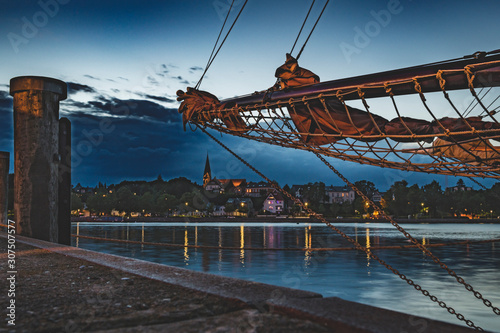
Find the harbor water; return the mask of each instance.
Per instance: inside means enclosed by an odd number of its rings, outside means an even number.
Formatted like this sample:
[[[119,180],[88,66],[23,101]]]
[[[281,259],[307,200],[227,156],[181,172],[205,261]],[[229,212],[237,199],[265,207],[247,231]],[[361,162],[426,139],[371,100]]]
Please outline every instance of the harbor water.
[[[466,324],[415,289],[361,250],[353,250],[352,245],[327,226],[315,223],[163,223],[112,223],[81,222],[72,224],[73,245],[81,248],[124,256],[179,267],[253,281],[316,292],[326,297],[334,297],[462,325]],[[410,247],[411,243],[392,225],[384,223],[346,223],[335,225],[349,236],[374,253],[390,265],[485,330],[500,332],[500,317],[468,291],[436,263],[419,249]],[[448,224],[415,224],[401,225],[420,243],[431,246],[430,251],[496,306],[500,308],[500,240],[500,230],[500,224]],[[89,237],[129,241],[116,242],[85,238]]]

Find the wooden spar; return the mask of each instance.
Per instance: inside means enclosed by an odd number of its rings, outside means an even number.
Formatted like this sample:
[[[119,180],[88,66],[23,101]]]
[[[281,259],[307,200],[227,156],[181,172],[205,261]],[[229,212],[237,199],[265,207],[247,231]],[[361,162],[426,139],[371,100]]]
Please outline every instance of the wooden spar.
[[[482,64],[489,62],[500,61],[500,55],[496,54],[479,59],[470,59],[429,64],[359,76],[355,77],[329,81],[300,87],[285,91],[263,92],[222,100],[223,103],[234,103],[241,107],[247,105],[260,104],[264,102],[270,103],[292,99],[299,99],[310,96],[316,96],[320,94],[334,94],[341,89],[343,93],[352,92],[343,96],[345,100],[360,99],[356,89],[363,86],[364,98],[384,97],[388,95],[383,84],[387,83],[395,95],[415,94],[415,85],[412,79],[418,77],[423,93],[441,91],[436,75],[439,71],[448,71],[443,77],[446,82],[446,90],[468,89],[468,81],[463,69],[468,66],[478,67],[479,71],[475,73],[474,87],[500,86],[500,62],[491,64],[492,65],[483,69]]]

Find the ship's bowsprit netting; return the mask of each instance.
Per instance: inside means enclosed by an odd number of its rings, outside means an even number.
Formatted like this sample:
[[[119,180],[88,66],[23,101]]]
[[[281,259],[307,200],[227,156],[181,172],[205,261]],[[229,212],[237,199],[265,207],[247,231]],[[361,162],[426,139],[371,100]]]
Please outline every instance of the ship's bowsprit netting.
[[[500,178],[500,125],[495,116],[500,107],[500,60],[479,64],[467,65],[463,69],[441,70],[432,74],[344,87],[308,93],[298,98],[273,98],[273,93],[265,93],[262,102],[249,104],[239,103],[236,99],[223,101],[221,108],[204,110],[190,121],[225,133],[275,145],[311,151],[348,161],[402,170],[462,176]]]

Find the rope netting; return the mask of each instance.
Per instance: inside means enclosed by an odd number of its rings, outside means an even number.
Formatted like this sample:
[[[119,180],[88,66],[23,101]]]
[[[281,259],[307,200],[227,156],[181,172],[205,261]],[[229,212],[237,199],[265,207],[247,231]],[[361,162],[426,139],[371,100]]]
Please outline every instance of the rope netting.
[[[199,100],[183,111],[185,121],[225,133],[275,145],[310,151],[348,161],[402,170],[470,177],[500,178],[500,124],[495,116],[500,108],[500,60],[466,63],[463,67],[443,70],[437,69],[423,75],[414,75],[415,71],[394,74],[385,79],[383,74],[367,76],[365,82],[357,80],[356,84],[350,84],[346,80],[332,81],[277,91],[270,90],[220,102],[211,94],[191,89],[181,97],[187,100],[188,94],[195,94]]]

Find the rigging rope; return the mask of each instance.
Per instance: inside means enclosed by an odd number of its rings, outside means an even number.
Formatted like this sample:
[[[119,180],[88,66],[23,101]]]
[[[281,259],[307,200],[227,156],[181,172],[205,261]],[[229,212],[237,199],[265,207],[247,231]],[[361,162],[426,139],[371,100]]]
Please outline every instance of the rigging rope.
[[[211,61],[216,48],[223,31],[228,18],[230,14],[235,0],[233,0],[231,4],[220,31],[216,41],[213,48],[206,65],[205,68],[204,72],[200,78],[196,86],[195,85],[195,89],[198,89],[201,83],[203,77],[205,73],[208,69],[210,62]]]
[[[290,52],[289,52],[292,56],[292,53],[300,36],[303,29],[311,11],[314,5],[315,1],[316,0],[313,0],[308,12],[304,20],[299,32],[293,45]]]
[[[466,319],[463,315],[447,305],[444,301],[440,301],[437,297],[426,290],[405,275],[401,273],[376,255],[367,248],[363,246],[336,227],[324,219],[322,215],[319,215],[291,194],[285,191],[275,182],[273,182],[267,177],[253,166],[238,155],[211,134],[207,132],[205,128],[197,124],[198,128],[206,134],[223,148],[264,179],[274,188],[300,206],[311,215],[325,224],[355,246],[355,248],[362,250],[369,256],[381,264],[425,296],[430,298],[434,302],[438,303],[439,306],[446,309],[451,314],[455,315],[460,321],[464,321],[466,325],[480,331],[484,330],[481,327],[477,326],[470,320]],[[488,301],[490,305],[491,307],[491,302]]]
[[[215,54],[213,56],[211,60],[210,59],[196,86],[196,89],[198,89],[206,73],[218,54],[220,50],[224,44],[226,40],[233,28],[236,22],[240,16],[248,1],[249,0],[245,0],[245,1],[242,7],[238,13],[238,14],[232,24],[225,37],[221,43]],[[228,16],[230,12],[229,10],[228,14]]]
[[[323,13],[327,6],[330,0],[327,0],[327,1],[324,6],[313,27],[310,32],[307,38],[298,54],[296,58],[298,60],[300,57],[308,41],[315,29],[319,21],[323,14]]]

